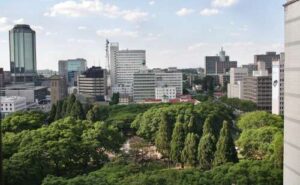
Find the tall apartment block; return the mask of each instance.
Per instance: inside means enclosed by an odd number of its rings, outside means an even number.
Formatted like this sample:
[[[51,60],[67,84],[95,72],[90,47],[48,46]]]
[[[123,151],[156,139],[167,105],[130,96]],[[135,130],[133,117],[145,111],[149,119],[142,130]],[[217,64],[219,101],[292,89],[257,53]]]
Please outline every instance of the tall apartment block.
[[[273,60],[272,79],[272,113],[275,114],[280,115],[284,115],[284,61],[285,61],[284,57],[284,53],[281,53],[280,56],[280,60],[274,61]]]
[[[299,108],[300,102],[300,46],[300,0],[288,0],[284,6],[285,10],[285,82],[284,80],[285,85],[284,104],[285,102],[284,115],[284,172],[284,185],[298,185],[300,182],[300,127],[300,110]]]
[[[33,82],[36,77],[36,40],[36,36],[35,31],[31,29],[29,25],[17,24],[19,25],[15,25],[13,29],[9,31],[9,40],[10,62],[10,69],[13,80],[13,83],[24,83]]]
[[[145,69],[146,63],[146,51],[144,50],[119,50],[119,44],[117,43],[109,43],[108,50],[108,57],[110,72],[110,84],[114,93],[118,92],[122,94],[126,91],[126,94],[132,94],[132,89],[133,79],[134,73],[135,73],[143,69]]]
[[[54,104],[58,102],[56,101],[63,100],[67,95],[67,87],[66,80],[64,76],[54,75],[50,77],[50,87],[51,103]]]
[[[254,62],[256,66],[258,63],[259,62],[264,62],[266,66],[266,70],[267,70],[269,74],[272,74],[272,62],[275,61],[280,60],[280,54],[278,54],[275,52],[267,52],[266,54],[256,55],[254,57]]]
[[[85,59],[79,58],[77,59],[61,60],[58,62],[59,68],[59,74],[60,76],[64,76],[66,79],[68,87],[77,86],[77,77],[84,72],[87,68],[87,62]]]
[[[227,87],[228,93],[227,91],[227,96],[230,98],[237,98],[242,99],[243,97],[243,84],[242,82],[245,77],[249,76],[248,69],[246,68],[231,68],[230,71],[230,82]]]
[[[146,70],[141,70],[141,71],[134,73],[133,88],[133,101],[139,103],[139,102],[143,102],[146,99],[154,99],[155,97],[155,89],[156,85],[155,78],[155,73],[152,72],[154,71]]]
[[[78,76],[78,93],[85,96],[85,97],[90,98],[95,101],[104,101],[107,94],[107,75],[106,70],[101,68],[102,67],[94,67],[90,68],[85,72],[81,75]]]
[[[270,112],[272,112],[272,76],[268,75],[268,71],[266,69],[265,71],[265,66],[263,62],[258,63],[258,71],[254,71],[252,76],[244,77],[243,80],[243,95],[242,99],[248,100],[252,101],[257,104],[258,109]]]
[[[207,56],[205,60],[206,70],[206,75],[215,76],[219,75],[220,74],[224,74],[227,72],[229,72],[230,68],[236,68],[237,66],[237,62],[235,61],[230,61],[230,57],[225,55],[227,54],[225,52],[222,47],[222,49],[219,54],[220,55],[214,56]]]

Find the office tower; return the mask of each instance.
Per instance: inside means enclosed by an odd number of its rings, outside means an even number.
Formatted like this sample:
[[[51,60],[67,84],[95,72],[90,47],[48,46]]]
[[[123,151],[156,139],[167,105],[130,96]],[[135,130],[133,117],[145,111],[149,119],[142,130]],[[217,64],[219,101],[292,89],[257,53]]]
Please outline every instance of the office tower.
[[[278,54],[275,52],[266,52],[266,54],[256,55],[254,57],[254,62],[257,66],[258,62],[264,62],[266,66],[266,70],[267,70],[269,74],[272,74],[272,62],[280,59],[280,54]]]
[[[51,103],[54,104],[58,102],[56,101],[63,100],[67,95],[67,86],[65,77],[57,75],[52,75],[54,76],[50,77],[50,87]]]
[[[258,109],[270,112],[272,112],[272,76],[268,75],[268,71],[264,69],[265,65],[264,62],[259,62],[258,67],[258,71],[254,71],[252,76],[244,77],[242,82],[243,84],[243,92],[242,99],[252,101],[257,104]]]
[[[247,68],[231,68],[230,71],[230,82],[227,87],[227,96],[230,98],[237,98],[242,99],[243,97],[243,84],[242,82],[244,77],[247,77],[249,73]]]
[[[227,85],[230,81],[230,76],[227,72],[226,74],[222,74],[218,75],[219,80],[218,78],[219,84],[221,87],[227,86]]]
[[[222,48],[218,56],[207,56],[205,60],[206,68],[206,75],[214,76],[228,72],[230,69],[231,68],[236,68],[237,66],[237,62],[235,61],[230,61],[230,57],[225,55],[227,54],[225,52]]]
[[[26,99],[25,97],[15,96],[10,96],[12,97],[6,96],[0,96],[0,100],[1,116],[5,117],[6,116],[12,113],[19,111],[25,110],[26,108]]]
[[[169,72],[161,70],[156,70],[155,72],[154,70],[156,81],[156,87],[175,87],[177,95],[182,95],[183,93],[183,75],[182,73],[177,71],[173,72]]]
[[[295,185],[299,184],[300,180],[300,123],[300,111],[299,107],[300,103],[300,48],[300,10],[300,0],[287,0],[287,3],[284,5],[285,9],[285,80],[284,78],[285,88],[284,100],[285,105],[284,112],[284,150],[284,185]]]
[[[273,60],[272,79],[272,113],[275,114],[280,115],[284,115],[284,59],[284,53],[281,53],[280,56],[280,60],[274,61]]]
[[[95,67],[93,66],[81,75],[78,76],[78,93],[82,95],[95,101],[104,101],[107,94],[107,75],[106,70],[101,68],[102,67]]]
[[[242,65],[242,68],[247,68],[248,70],[248,76],[252,76],[253,75],[253,71],[256,71],[257,69],[257,64],[249,64],[245,65]]]
[[[110,43],[108,47],[109,47],[108,52],[108,56],[110,72],[110,76],[111,86],[113,90],[114,93],[123,93],[126,91],[127,94],[132,94],[133,75],[140,70],[145,69],[146,65],[146,51],[144,50],[119,50],[119,44],[117,43]]]
[[[84,72],[87,68],[87,62],[85,59],[79,58],[78,59],[60,60],[59,63],[59,74],[60,76],[64,76],[67,82],[68,87],[77,86],[77,76]]]
[[[153,72],[153,71],[146,70],[142,70],[133,74],[133,101],[139,103],[143,102],[146,99],[154,99],[155,97],[155,89],[156,85],[155,80],[155,75]]]
[[[20,83],[33,82],[36,76],[36,36],[35,31],[31,29],[29,25],[15,25],[13,29],[9,31],[10,59],[10,65],[12,77],[14,83]]]

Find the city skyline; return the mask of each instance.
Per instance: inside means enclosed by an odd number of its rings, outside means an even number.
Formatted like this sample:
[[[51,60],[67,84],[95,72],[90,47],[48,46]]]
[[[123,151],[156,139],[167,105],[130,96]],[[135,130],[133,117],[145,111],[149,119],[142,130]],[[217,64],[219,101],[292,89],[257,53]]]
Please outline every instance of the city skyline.
[[[104,68],[106,64],[105,53],[105,39],[120,43],[120,49],[146,49],[147,64],[149,68],[175,66],[180,68],[195,67],[204,67],[205,56],[217,54],[222,45],[232,60],[237,60],[239,65],[253,63],[253,55],[262,54],[269,51],[283,52],[283,22],[278,20],[283,20],[282,4],[284,0],[275,2],[268,0],[256,3],[243,0],[207,0],[199,2],[195,0],[176,2],[168,0],[163,1],[133,0],[128,0],[129,4],[120,0],[111,1],[91,0],[74,0],[70,1],[58,0],[29,0],[25,2],[14,0],[0,2],[3,11],[0,14],[0,56],[1,66],[9,71],[9,60],[8,31],[16,24],[29,24],[37,33],[37,69],[58,69],[58,60],[74,58],[86,58],[89,66],[100,65]],[[10,11],[14,7],[17,11]],[[31,13],[27,13],[30,8]]]

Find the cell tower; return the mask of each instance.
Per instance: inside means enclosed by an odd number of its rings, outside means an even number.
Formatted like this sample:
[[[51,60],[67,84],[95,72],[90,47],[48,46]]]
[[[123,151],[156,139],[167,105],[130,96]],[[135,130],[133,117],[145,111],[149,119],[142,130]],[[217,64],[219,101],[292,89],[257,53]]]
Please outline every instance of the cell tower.
[[[110,73],[110,68],[109,53],[109,45],[110,43],[108,39],[106,39],[106,60],[107,64],[106,65],[108,66],[106,66],[109,73]]]

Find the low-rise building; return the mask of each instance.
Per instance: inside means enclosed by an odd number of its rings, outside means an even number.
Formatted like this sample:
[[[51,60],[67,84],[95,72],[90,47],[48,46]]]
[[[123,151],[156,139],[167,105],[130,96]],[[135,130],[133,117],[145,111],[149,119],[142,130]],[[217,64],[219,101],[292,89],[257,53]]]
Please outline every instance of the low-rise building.
[[[1,96],[0,99],[0,106],[1,114],[2,116],[6,116],[11,113],[13,113],[19,111],[26,110],[26,99],[25,97],[15,96]]]
[[[176,91],[176,87],[156,87],[155,90],[155,99],[160,99],[164,100],[175,99],[177,94]]]

